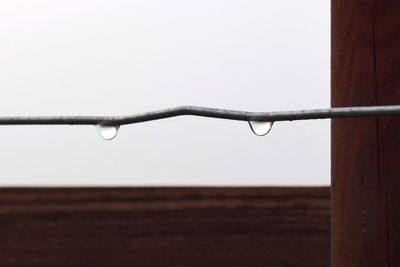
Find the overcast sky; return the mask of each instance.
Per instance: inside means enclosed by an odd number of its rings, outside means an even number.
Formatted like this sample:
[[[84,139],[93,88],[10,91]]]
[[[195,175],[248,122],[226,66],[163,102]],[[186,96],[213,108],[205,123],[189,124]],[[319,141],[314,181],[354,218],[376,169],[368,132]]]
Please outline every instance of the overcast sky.
[[[182,105],[194,105],[252,111],[270,111],[321,108],[329,107],[330,81],[330,1],[312,0],[299,1],[233,0],[121,0],[108,1],[80,0],[60,1],[1,0],[0,5],[0,115],[122,115]],[[0,185],[116,185],[328,185],[330,181],[330,120],[287,122],[275,123],[271,133],[261,138],[252,133],[247,123],[194,117],[180,117],[166,120],[123,126],[114,141],[101,140],[94,126],[0,126]]]

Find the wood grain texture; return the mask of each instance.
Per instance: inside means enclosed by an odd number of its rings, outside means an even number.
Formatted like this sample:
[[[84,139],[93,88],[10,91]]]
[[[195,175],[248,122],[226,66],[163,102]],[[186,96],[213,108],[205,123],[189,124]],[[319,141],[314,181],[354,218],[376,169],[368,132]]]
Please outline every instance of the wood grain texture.
[[[382,117],[380,118],[346,119],[335,119],[332,123],[332,267],[364,266],[400,266],[400,233],[398,226],[400,222],[400,211],[397,207],[400,200],[400,132],[400,117]],[[391,0],[332,0],[332,107],[347,106],[400,104],[400,2]]]
[[[400,266],[400,207],[399,209],[400,198],[400,117],[383,117],[378,119],[379,166],[379,178],[384,184],[384,196],[386,204],[385,209],[387,248],[387,266],[394,267]],[[400,1],[394,0],[376,0],[376,48],[377,100],[378,104],[382,105],[391,104],[400,104]]]
[[[69,189],[0,189],[0,266],[178,266],[297,266],[329,266],[330,203],[329,188],[113,188],[93,189],[71,188]]]
[[[331,171],[332,183],[332,262],[331,267],[380,266],[386,266],[386,260],[379,256],[386,253],[386,247],[384,210],[385,206],[384,199],[380,198],[384,186],[379,179],[377,134],[378,130],[376,118],[356,118],[352,119],[332,119],[331,149],[332,157]],[[331,5],[332,15],[332,37],[331,41],[332,65],[332,91],[331,95],[332,107],[377,105],[376,90],[374,28],[374,17],[375,2],[368,0],[333,0]]]

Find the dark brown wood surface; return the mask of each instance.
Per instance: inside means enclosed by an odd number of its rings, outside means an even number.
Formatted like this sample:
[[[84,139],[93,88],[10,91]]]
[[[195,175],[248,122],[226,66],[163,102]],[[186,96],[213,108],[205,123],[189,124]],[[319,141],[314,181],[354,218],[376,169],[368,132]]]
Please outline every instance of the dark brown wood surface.
[[[332,122],[332,267],[364,266],[395,267],[400,266],[400,210],[398,206],[400,199],[400,121],[398,117],[389,117],[353,119],[337,119]],[[394,0],[332,0],[332,107],[351,106],[400,104],[400,1]]]
[[[42,189],[0,189],[0,266],[97,266],[247,266],[329,267],[330,202],[329,188],[266,188],[166,188]]]
[[[387,266],[394,267],[400,266],[400,163],[400,116],[396,117],[383,117],[378,120],[379,168],[379,179],[383,181],[384,185],[384,194],[380,197],[385,197],[385,209],[387,248]],[[376,7],[376,64],[377,86],[377,101],[379,105],[388,104],[400,104],[400,1],[395,0],[387,1],[377,0]]]

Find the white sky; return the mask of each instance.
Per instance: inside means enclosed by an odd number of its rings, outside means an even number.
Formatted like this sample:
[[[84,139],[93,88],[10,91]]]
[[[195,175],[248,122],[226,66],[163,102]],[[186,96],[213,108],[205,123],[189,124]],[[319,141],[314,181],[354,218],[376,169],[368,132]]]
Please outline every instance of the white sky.
[[[182,105],[194,105],[252,111],[273,111],[330,107],[330,1],[312,0],[299,1],[231,0],[100,0],[45,0],[40,1],[20,0],[1,0],[0,8],[0,115],[122,115]],[[275,123],[271,132],[265,137],[254,136],[245,122],[240,122],[193,117],[181,117],[122,127],[117,137],[111,141],[102,140],[93,126],[0,126],[0,186],[19,185],[208,185],[328,185],[330,181],[330,120]]]

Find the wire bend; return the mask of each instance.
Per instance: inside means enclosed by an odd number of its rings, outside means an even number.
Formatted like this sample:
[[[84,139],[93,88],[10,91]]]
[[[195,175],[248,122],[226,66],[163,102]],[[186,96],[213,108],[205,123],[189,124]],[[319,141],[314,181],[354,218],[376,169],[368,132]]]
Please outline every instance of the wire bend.
[[[245,121],[272,121],[270,122],[319,119],[361,117],[387,115],[400,115],[400,105],[392,105],[388,106],[372,106],[350,107],[338,107],[326,109],[318,109],[274,112],[252,112],[212,108],[193,106],[183,106],[141,113],[125,116],[16,116],[0,117],[0,125],[94,125],[122,125],[131,124],[174,117],[187,115],[223,119]]]

